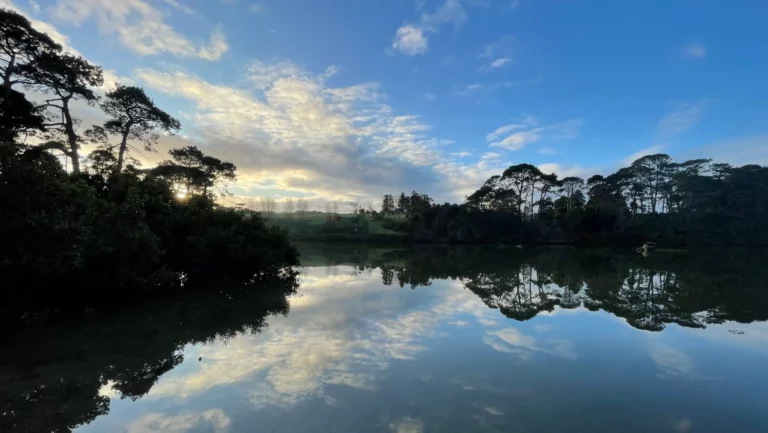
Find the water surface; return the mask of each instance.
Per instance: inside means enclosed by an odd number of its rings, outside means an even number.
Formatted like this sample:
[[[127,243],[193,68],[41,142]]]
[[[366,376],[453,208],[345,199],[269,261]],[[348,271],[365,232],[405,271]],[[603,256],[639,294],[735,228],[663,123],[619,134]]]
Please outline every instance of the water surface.
[[[768,292],[763,252],[720,250],[684,254],[658,253],[645,257],[631,252],[606,250],[474,248],[423,248],[399,250],[306,246],[297,292],[275,290],[258,294],[224,293],[145,306],[135,311],[94,315],[70,324],[36,328],[6,340],[1,369],[2,423],[8,431],[145,432],[458,432],[768,432]]]

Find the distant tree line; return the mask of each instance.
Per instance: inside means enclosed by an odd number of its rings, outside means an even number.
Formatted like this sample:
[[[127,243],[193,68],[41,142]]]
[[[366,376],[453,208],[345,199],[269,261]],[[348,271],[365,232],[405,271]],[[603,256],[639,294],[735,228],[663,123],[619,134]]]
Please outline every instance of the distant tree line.
[[[103,69],[74,54],[67,53],[47,35],[34,29],[24,16],[0,8],[0,212],[0,310],[53,309],[114,300],[114,292],[126,303],[142,297],[149,291],[187,288],[194,280],[219,275],[244,283],[278,276],[282,270],[297,263],[298,252],[288,242],[285,231],[267,227],[259,215],[248,215],[217,205],[215,199],[236,176],[236,165],[205,154],[194,145],[170,150],[168,159],[153,168],[141,169],[132,153],[153,150],[161,133],[172,134],[180,129],[180,122],[158,107],[142,88],[119,85],[100,96],[95,89],[103,84]],[[100,108],[107,121],[83,130],[80,120],[73,116],[72,105],[76,99]],[[87,156],[81,155],[85,145],[96,147]]]
[[[388,194],[383,197],[381,209],[381,214],[386,215],[401,214],[405,215],[422,211],[429,208],[434,204],[434,200],[426,194],[421,194],[415,191],[414,191],[409,195],[403,192],[397,197],[396,203],[392,195]]]
[[[641,242],[645,240],[658,240],[673,243],[711,243],[768,244],[768,168],[756,164],[737,167],[707,159],[698,159],[676,162],[667,154],[656,154],[643,157],[607,176],[595,175],[587,179],[571,176],[560,179],[555,173],[547,174],[531,164],[514,165],[491,177],[462,204],[437,205],[427,196],[415,192],[408,196],[402,193],[398,199],[386,194],[382,202],[382,214],[406,214],[409,223],[400,229],[410,232],[415,240],[469,242]]]

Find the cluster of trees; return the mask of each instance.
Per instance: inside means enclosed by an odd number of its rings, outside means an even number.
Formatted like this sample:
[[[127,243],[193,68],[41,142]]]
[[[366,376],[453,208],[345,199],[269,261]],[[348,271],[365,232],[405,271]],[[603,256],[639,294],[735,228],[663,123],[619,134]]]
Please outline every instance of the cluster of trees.
[[[426,194],[421,194],[415,191],[413,191],[410,195],[406,195],[403,191],[398,197],[395,204],[395,200],[391,194],[384,195],[382,202],[381,211],[381,215],[404,214],[402,215],[415,214],[421,212],[429,208],[434,204],[434,200]]]
[[[637,242],[656,240],[672,243],[737,243],[768,244],[768,168],[756,164],[737,167],[703,158],[675,163],[666,153],[640,157],[629,166],[607,176],[595,175],[587,179],[571,176],[560,179],[555,173],[547,174],[531,164],[517,164],[490,178],[461,205],[435,205],[427,196],[414,193],[409,197],[402,193],[397,201],[390,195],[383,196],[382,209],[384,213],[401,213],[407,215],[410,223],[405,229],[417,240],[469,242]]]
[[[73,54],[65,53],[49,36],[34,29],[26,18],[8,10],[0,10],[0,153],[0,277],[4,282],[0,297],[1,311],[77,306],[100,301],[114,301],[106,288],[130,291],[187,287],[192,281],[220,274],[241,282],[273,277],[298,262],[298,251],[289,244],[285,231],[267,227],[261,218],[218,206],[213,198],[236,176],[236,166],[208,155],[193,146],[170,150],[170,159],[150,169],[143,169],[129,156],[137,144],[151,151],[162,133],[178,131],[181,123],[156,106],[141,88],[118,85],[101,96],[93,89],[103,83],[102,69]],[[107,120],[84,131],[70,109],[75,99],[100,107]],[[80,154],[86,143],[97,147],[86,157]],[[62,160],[72,164],[69,171],[63,167]]]

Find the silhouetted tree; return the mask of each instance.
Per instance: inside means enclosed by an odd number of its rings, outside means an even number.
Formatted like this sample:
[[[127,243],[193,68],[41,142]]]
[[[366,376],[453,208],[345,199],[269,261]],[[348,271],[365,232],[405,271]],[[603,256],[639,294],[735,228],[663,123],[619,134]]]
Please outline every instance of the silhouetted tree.
[[[111,118],[104,123],[103,129],[109,134],[113,134],[120,137],[117,165],[115,171],[119,174],[122,170],[126,151],[130,148],[129,140],[142,142],[146,150],[151,150],[159,137],[155,131],[161,131],[172,134],[180,129],[180,122],[156,106],[141,88],[130,86],[126,86],[118,84],[116,88],[105,95],[105,100],[101,105],[102,110]]]

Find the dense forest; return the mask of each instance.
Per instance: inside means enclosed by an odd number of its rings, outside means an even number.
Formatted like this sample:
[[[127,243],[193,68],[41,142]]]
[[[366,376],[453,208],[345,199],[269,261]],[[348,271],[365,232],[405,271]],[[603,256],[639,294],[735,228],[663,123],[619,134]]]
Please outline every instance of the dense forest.
[[[298,262],[298,251],[290,245],[285,231],[267,226],[258,214],[247,214],[217,205],[215,198],[228,181],[236,179],[236,166],[206,154],[194,146],[170,150],[169,160],[145,170],[130,156],[135,152],[152,151],[161,133],[172,134],[180,129],[180,122],[158,107],[142,88],[120,85],[102,93],[103,69],[76,55],[65,52],[49,36],[34,29],[26,18],[5,9],[0,12],[0,213],[0,306],[0,312],[82,307],[105,303],[128,303],[144,298],[149,293],[210,286],[209,281],[233,285],[285,278]],[[87,128],[71,113],[76,103],[101,108],[104,123]],[[93,151],[83,156],[86,147]]]
[[[737,167],[703,158],[676,163],[666,153],[642,156],[627,167],[607,176],[595,175],[585,180],[578,177],[559,178],[556,174],[547,174],[531,164],[517,164],[490,178],[461,205],[449,204],[438,205],[427,195],[414,192],[410,195],[403,193],[396,199],[391,195],[385,195],[382,201],[382,214],[387,215],[405,215],[405,222],[389,223],[390,228],[410,233],[415,240],[459,242],[572,243],[640,243],[650,241],[672,244],[735,244],[768,245],[768,168],[756,164]]]

